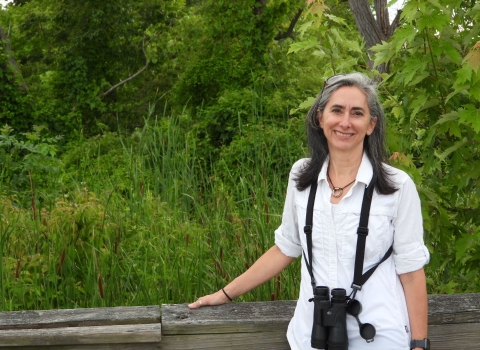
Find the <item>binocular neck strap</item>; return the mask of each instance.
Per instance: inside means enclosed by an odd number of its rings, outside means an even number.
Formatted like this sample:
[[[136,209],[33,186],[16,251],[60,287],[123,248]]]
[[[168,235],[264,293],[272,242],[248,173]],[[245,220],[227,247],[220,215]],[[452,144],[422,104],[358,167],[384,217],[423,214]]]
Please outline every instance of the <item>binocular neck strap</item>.
[[[374,175],[369,185],[365,188],[361,211],[360,215],[359,226],[357,230],[357,240],[355,262],[353,282],[351,286],[354,290],[353,297],[357,291],[361,290],[363,285],[370,277],[379,265],[389,258],[393,250],[393,245],[389,248],[383,258],[363,275],[364,258],[366,245],[366,239],[369,233],[368,224],[369,216],[373,194],[375,177]]]
[[[317,189],[318,184],[316,180],[311,184],[307,206],[306,217],[304,229],[304,233],[306,234],[308,262],[304,251],[303,254],[307,268],[311,277],[311,285],[314,290],[316,286],[316,282],[314,278],[313,271],[312,258],[313,254],[312,249],[312,237],[313,215],[313,210]]]
[[[363,267],[366,243],[366,239],[368,235],[368,222],[374,188],[375,175],[374,175],[369,185],[365,188],[360,216],[359,225],[357,232],[357,241],[353,283],[351,286],[354,290],[353,298],[357,291],[361,290],[363,285],[369,278],[380,264],[389,258],[393,250],[393,244],[388,250],[380,262],[379,262],[364,274],[363,273]],[[304,251],[303,254],[304,258],[311,280],[312,288],[315,289],[316,283],[313,273],[312,256],[312,240],[313,210],[318,184],[316,179],[311,185],[308,199],[304,232],[306,234],[307,250],[308,260]]]

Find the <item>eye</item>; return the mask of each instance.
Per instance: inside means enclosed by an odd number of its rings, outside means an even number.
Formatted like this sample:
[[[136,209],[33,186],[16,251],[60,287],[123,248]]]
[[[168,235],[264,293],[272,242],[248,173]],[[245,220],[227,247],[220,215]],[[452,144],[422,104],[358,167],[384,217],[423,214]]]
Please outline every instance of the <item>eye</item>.
[[[336,114],[341,113],[341,109],[339,108],[333,108],[331,111]]]
[[[358,117],[360,117],[364,115],[365,114],[361,111],[355,111],[351,114],[353,114],[353,116]]]

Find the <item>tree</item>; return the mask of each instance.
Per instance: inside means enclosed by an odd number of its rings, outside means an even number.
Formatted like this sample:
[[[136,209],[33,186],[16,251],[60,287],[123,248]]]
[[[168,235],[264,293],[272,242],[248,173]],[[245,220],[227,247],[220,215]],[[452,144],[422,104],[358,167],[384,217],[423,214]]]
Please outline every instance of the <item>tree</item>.
[[[277,66],[287,63],[277,53],[287,48],[281,42],[291,39],[295,25],[305,4],[304,0],[289,1],[285,0],[243,0],[233,2],[229,0],[214,1],[206,0],[181,21],[177,42],[179,53],[177,62],[182,67],[182,71],[172,91],[172,96],[176,105],[182,107],[191,106],[190,110],[196,115],[197,127],[201,129],[204,141],[215,148],[230,143],[237,131],[239,124],[249,124],[257,117],[251,106],[256,104],[261,105],[274,98],[276,99],[274,108],[269,109],[270,116],[286,114],[288,99],[276,97],[287,89],[278,89],[284,82],[275,75]]]
[[[146,0],[129,1],[125,0],[87,1],[81,2],[69,0],[56,1],[50,0],[30,0],[8,7],[8,14],[12,24],[12,47],[27,82],[36,107],[29,123],[46,123],[53,132],[63,134],[83,132],[90,133],[98,131],[97,124],[116,129],[118,119],[124,127],[141,125],[149,103],[156,98],[158,87],[164,88],[165,82],[161,81],[156,87],[151,87],[159,77],[159,66],[165,59],[164,49],[170,39],[168,32],[175,22],[184,5],[182,1]],[[122,118],[117,118],[118,113],[122,113]]]
[[[191,26],[196,30],[184,39],[188,42],[188,47],[183,53],[185,60],[185,67],[175,87],[174,92],[179,104],[183,105],[188,101],[195,105],[207,104],[216,99],[223,90],[244,87],[250,85],[252,80],[252,72],[262,71],[268,65],[268,61],[265,57],[276,36],[284,38],[291,36],[291,27],[295,25],[299,12],[305,5],[303,0],[290,1],[282,0],[273,1],[259,0],[243,0],[234,2],[227,0],[216,1],[206,0],[198,7],[198,16],[191,16]]]
[[[400,20],[401,11],[398,12],[394,20],[390,24],[387,0],[375,0],[374,3],[375,12],[376,16],[373,15],[369,0],[348,0],[352,12],[355,18],[356,25],[366,44],[367,53],[369,54],[368,65],[370,69],[376,68],[380,73],[388,71],[388,66],[384,64],[374,67],[372,56],[375,53],[370,49],[374,46],[380,44],[385,41],[388,41],[398,27]]]
[[[324,79],[341,72],[347,72],[353,70],[362,70],[366,68],[360,37],[348,24],[350,22],[335,14],[344,13],[346,9],[344,4],[327,6],[327,2],[320,0],[312,0],[304,16],[303,21],[299,29],[299,39],[290,46],[289,53],[297,53],[303,51],[309,51],[315,56],[324,59],[323,76]],[[308,102],[303,107],[309,107]],[[311,103],[313,98],[308,98]]]
[[[0,25],[0,119],[4,124],[8,124],[22,131],[27,131],[28,127],[25,122],[31,110],[31,106],[26,85],[10,45],[9,38]]]
[[[404,168],[415,180],[422,200],[424,223],[427,243],[432,255],[428,268],[429,284],[432,291],[444,293],[479,290],[480,282],[478,266],[480,259],[480,228],[479,187],[480,168],[475,165],[480,163],[480,55],[478,34],[480,30],[480,5],[474,1],[448,0],[431,1],[420,0],[407,3],[403,10],[402,24],[389,41],[371,48],[376,54],[375,64],[390,63],[392,73],[382,75],[384,80],[381,86],[385,101],[384,105],[390,115],[388,139],[394,165]]]

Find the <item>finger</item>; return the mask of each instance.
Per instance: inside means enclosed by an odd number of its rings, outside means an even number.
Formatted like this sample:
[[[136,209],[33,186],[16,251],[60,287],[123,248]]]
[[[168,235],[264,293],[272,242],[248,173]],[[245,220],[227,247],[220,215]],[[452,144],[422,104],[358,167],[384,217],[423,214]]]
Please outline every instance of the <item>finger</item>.
[[[199,299],[195,302],[188,305],[189,308],[192,309],[196,309],[202,306],[206,306],[205,305],[204,301],[201,298]]]

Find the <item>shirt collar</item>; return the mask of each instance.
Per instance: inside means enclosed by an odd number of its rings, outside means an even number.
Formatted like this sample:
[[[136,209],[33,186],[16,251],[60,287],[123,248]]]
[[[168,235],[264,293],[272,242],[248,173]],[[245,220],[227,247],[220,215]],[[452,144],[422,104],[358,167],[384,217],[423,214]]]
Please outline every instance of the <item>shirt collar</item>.
[[[371,163],[368,157],[364,151],[361,163],[357,173],[356,182],[361,182],[368,186],[373,176],[373,168]],[[329,156],[328,155],[322,167],[318,177],[318,183],[322,180],[327,180],[327,172],[329,160]]]

